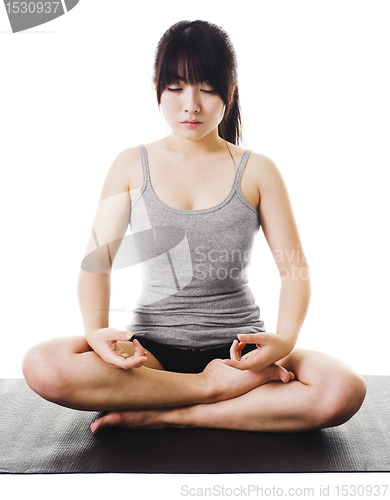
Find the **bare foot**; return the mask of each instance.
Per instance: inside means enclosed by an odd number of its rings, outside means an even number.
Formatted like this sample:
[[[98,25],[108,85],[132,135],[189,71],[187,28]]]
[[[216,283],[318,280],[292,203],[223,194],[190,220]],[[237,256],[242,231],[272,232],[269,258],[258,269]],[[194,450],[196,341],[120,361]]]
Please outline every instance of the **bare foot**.
[[[91,430],[95,434],[111,427],[132,428],[143,429],[141,428],[157,429],[167,427],[186,427],[186,425],[180,425],[180,423],[172,424],[172,420],[181,420],[176,418],[172,419],[172,414],[183,415],[183,411],[187,411],[185,407],[179,407],[177,408],[161,408],[141,410],[131,410],[113,411],[109,412],[104,416],[96,420],[91,426]],[[221,363],[213,363],[223,360],[213,360],[208,366],[213,377],[219,374],[219,368],[223,371],[233,370],[233,373],[229,371],[228,374],[232,376],[231,382],[234,377],[243,382],[249,383],[254,388],[267,383],[280,380],[281,382],[286,383],[295,379],[294,373],[286,371],[283,367],[276,364],[271,365],[260,372],[250,372],[256,376],[251,376],[249,371],[245,372],[227,366],[222,363],[222,367],[220,367]],[[248,391],[243,391],[241,386],[240,394]],[[249,377],[242,374],[249,374]]]
[[[267,367],[261,371],[265,377],[269,377],[269,381],[263,383],[265,383],[273,381],[280,380],[284,383],[288,382],[295,379],[294,373],[288,371],[283,367],[275,363]]]
[[[111,427],[132,428],[140,429],[145,428],[153,429],[162,428],[167,425],[160,419],[165,410],[163,409],[147,410],[131,410],[111,411],[91,424],[91,429],[94,434]]]
[[[289,372],[279,365],[273,364],[260,371],[248,370],[239,370],[225,364],[222,359],[213,359],[206,367],[203,372],[208,380],[209,384],[213,387],[215,396],[214,402],[235,398],[257,387],[269,382],[279,380],[284,383],[286,383],[295,378],[294,374]]]

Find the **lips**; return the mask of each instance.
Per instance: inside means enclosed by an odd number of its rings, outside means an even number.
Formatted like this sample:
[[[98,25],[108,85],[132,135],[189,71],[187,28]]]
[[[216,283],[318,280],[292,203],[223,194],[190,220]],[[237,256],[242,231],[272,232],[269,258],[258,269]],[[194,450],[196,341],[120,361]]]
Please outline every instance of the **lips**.
[[[181,123],[188,128],[194,128],[202,124],[202,122],[196,121],[185,121]]]

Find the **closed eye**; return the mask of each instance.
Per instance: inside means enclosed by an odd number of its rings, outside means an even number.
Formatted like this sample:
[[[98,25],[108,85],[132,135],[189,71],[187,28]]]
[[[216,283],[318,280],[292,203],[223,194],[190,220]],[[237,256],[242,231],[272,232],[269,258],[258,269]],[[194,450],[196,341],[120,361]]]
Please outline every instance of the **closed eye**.
[[[184,89],[180,88],[173,88],[167,87],[167,91],[168,90],[172,92],[178,92]],[[216,92],[216,90],[209,90],[201,89],[202,92],[210,94],[215,94]]]

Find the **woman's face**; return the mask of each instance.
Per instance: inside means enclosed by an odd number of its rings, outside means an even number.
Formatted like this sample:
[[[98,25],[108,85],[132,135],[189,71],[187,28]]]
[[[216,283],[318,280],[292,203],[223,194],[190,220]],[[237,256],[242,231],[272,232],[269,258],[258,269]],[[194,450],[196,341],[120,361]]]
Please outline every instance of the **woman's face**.
[[[193,86],[187,84],[180,79],[179,83],[174,83],[168,86],[161,94],[161,107],[164,118],[171,127],[174,132],[187,139],[194,140],[198,140],[206,136],[218,127],[224,116],[225,106],[223,101],[214,88],[205,83],[199,83]]]

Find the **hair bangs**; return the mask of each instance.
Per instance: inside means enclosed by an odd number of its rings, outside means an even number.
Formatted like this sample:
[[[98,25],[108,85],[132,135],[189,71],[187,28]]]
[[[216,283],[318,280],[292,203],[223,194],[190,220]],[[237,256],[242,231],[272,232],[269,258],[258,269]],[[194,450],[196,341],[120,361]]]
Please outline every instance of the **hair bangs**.
[[[221,54],[215,53],[217,48],[198,33],[193,30],[188,30],[180,37],[174,38],[167,44],[159,62],[156,74],[156,82],[158,94],[158,102],[160,102],[161,95],[168,85],[182,81],[189,85],[195,85],[199,83],[206,83],[215,88],[217,92],[226,103],[227,98],[226,87],[226,77],[222,65],[220,64]]]

